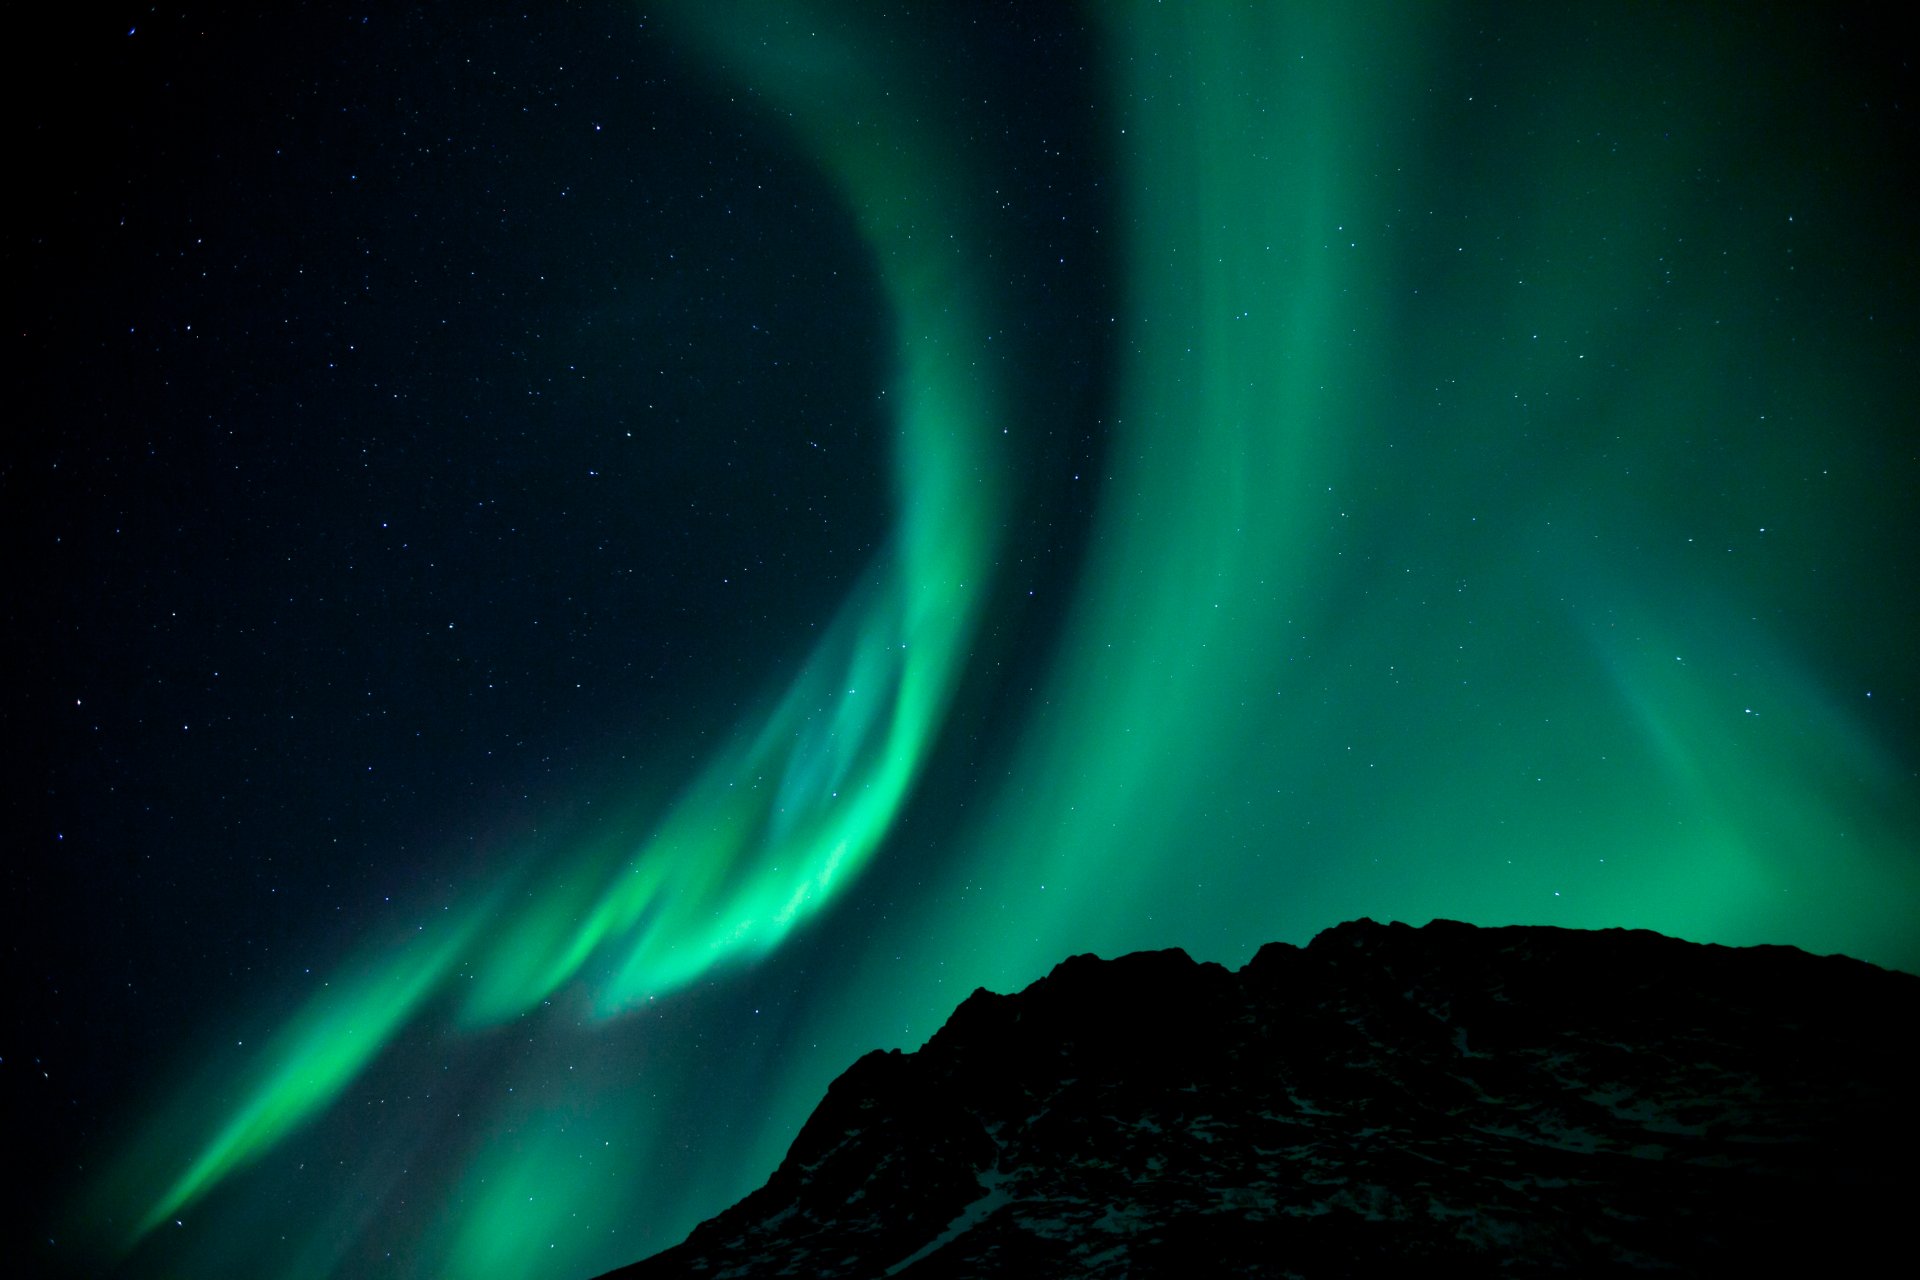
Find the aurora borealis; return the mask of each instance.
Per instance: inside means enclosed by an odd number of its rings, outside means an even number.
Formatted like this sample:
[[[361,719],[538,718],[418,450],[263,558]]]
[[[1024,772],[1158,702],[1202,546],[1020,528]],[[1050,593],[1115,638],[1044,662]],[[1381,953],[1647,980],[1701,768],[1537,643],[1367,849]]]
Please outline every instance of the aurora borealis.
[[[8,1117],[51,1174],[10,1223],[15,1243],[53,1274],[580,1278],[658,1250],[765,1179],[830,1079],[868,1048],[918,1046],[974,986],[1017,989],[1069,954],[1177,946],[1227,965],[1352,917],[1651,928],[1699,941],[1788,943],[1920,970],[1913,579],[1917,534],[1912,75],[1873,23],[1831,11],[1147,3],[890,7],[744,4],[78,18],[32,83],[29,230],[12,238],[26,413],[8,459],[12,625],[27,656],[7,705],[31,763],[13,783]]]

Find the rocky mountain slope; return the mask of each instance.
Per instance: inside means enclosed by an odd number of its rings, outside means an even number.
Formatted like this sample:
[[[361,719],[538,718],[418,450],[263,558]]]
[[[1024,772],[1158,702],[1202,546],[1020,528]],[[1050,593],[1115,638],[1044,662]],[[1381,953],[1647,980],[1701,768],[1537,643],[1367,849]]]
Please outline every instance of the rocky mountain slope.
[[[1375,1275],[1412,1266],[1501,1274],[1657,1269],[1702,1275],[1799,1266],[1858,1271],[1877,1250],[1899,1245],[1916,1188],[1917,1070],[1908,1046],[1920,1023],[1920,977],[1783,947],[1704,947],[1645,932],[1385,925],[1362,920],[1324,932],[1304,948],[1271,943],[1236,973],[1174,951],[1068,960],[1017,996],[976,991],[921,1051],[867,1054],[833,1084],[768,1183],[664,1253],[611,1274],[621,1280],[691,1277],[1154,1277]]]

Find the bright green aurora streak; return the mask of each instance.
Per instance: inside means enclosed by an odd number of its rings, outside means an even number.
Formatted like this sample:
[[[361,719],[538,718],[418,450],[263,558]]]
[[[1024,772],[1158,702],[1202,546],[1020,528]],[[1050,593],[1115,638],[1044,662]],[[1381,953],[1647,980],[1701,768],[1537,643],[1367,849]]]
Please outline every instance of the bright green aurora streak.
[[[266,1052],[267,1067],[238,1089],[244,1100],[139,1216],[134,1239],[151,1232],[331,1103],[439,985],[476,933],[490,942],[470,959],[463,1021],[475,1026],[520,1015],[590,968],[593,1009],[603,1017],[680,987],[720,965],[764,954],[855,876],[886,835],[942,720],[990,580],[1006,464],[988,426],[998,420],[987,307],[968,266],[975,258],[963,174],[946,161],[954,145],[890,106],[888,96],[910,97],[915,87],[877,56],[814,34],[777,7],[753,17],[736,6],[722,22],[701,6],[687,6],[685,36],[746,64],[742,74],[778,105],[847,194],[895,311],[898,521],[894,537],[782,697],[739,728],[636,848],[587,848],[560,869],[545,864],[531,905],[469,908],[435,945],[400,948],[363,980],[316,999]],[[154,1141],[113,1182],[123,1188],[165,1161]],[[473,1256],[500,1258],[492,1245]]]
[[[1123,180],[1121,363],[1093,534],[1066,622],[999,782],[940,832],[913,899],[862,917],[831,1002],[810,1003],[781,1030],[794,1051],[720,1066],[664,1045],[642,1073],[657,1110],[629,1099],[635,1072],[600,1062],[542,1100],[499,1104],[504,1140],[475,1155],[399,1275],[584,1275],[635,1253],[617,1223],[645,1217],[670,1237],[763,1180],[832,1074],[869,1047],[919,1044],[974,985],[1016,988],[1068,953],[1174,946],[1229,963],[1351,916],[1643,927],[1723,943],[1782,942],[1920,967],[1913,748],[1886,692],[1907,680],[1901,566],[1913,563],[1905,470],[1881,456],[1905,414],[1896,334],[1865,317],[1907,315],[1912,266],[1848,225],[1881,198],[1867,141],[1822,130],[1838,109],[1795,80],[1798,21],[1769,16],[1748,33],[1709,15],[1517,16],[1498,47],[1475,18],[1408,5],[1154,4],[1094,5],[1107,91],[1096,118]],[[636,1006],[765,955],[845,902],[861,868],[897,834],[994,596],[1018,476],[986,342],[1001,320],[978,254],[994,182],[967,166],[934,70],[875,15],[803,21],[787,6],[683,6],[671,33],[784,123],[844,194],[894,308],[897,530],[806,665],[634,840],[550,858],[407,945],[380,952],[292,1020],[246,1083],[197,1087],[112,1178],[99,1210],[147,1235],[328,1109],[394,1036],[438,1007],[473,1037],[574,990],[602,1023],[544,1063],[569,1068]],[[708,1116],[712,1153],[679,1178],[649,1172],[672,1111]],[[315,1235],[281,1274],[331,1274],[346,1252]]]

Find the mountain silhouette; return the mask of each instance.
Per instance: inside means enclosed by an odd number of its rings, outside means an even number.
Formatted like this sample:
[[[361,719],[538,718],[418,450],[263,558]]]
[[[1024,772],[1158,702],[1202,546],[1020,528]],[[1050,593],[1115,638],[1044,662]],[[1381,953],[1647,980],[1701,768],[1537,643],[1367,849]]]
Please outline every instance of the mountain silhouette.
[[[1358,922],[1326,930],[1304,948],[1269,943],[1237,973],[1174,950],[1070,959],[1015,996],[976,991],[920,1051],[868,1053],[834,1082],[767,1183],[669,1249],[607,1277],[1066,1277],[1361,1276],[1415,1267],[1481,1274],[1862,1270],[1882,1256],[1903,1256],[1920,1114],[1911,1044],[1920,1020],[1920,977],[1786,947],[1702,946],[1643,931]]]

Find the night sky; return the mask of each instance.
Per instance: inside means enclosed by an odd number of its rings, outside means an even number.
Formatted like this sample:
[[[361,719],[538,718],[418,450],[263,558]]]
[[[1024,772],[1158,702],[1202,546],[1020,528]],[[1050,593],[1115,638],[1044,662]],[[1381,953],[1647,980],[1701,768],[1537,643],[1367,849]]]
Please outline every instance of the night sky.
[[[1767,7],[774,3],[263,7],[263,14],[76,6],[12,45],[6,526],[5,1125],[16,1198],[1,1251],[54,1274],[581,1278],[661,1249],[765,1179],[831,1078],[871,1047],[917,1047],[976,985],[1015,990],[1070,954],[1176,946],[1227,965],[1352,917],[1651,928],[1699,941],[1788,943],[1920,971],[1920,634],[1920,255],[1914,77],[1891,19]]]

